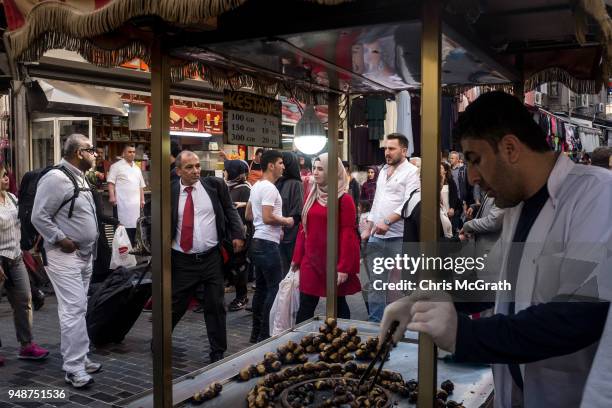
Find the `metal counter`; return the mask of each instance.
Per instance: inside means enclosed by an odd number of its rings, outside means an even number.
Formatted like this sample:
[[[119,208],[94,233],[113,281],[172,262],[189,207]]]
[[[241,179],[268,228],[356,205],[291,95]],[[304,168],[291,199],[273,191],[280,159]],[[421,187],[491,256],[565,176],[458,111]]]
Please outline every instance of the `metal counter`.
[[[306,333],[317,333],[324,317],[315,317],[291,330],[257,344],[222,360],[173,381],[173,401],[175,406],[191,406],[187,401],[194,393],[204,389],[212,382],[217,381],[223,384],[223,392],[216,398],[199,406],[206,408],[246,407],[246,396],[261,377],[254,378],[247,382],[227,381],[246,366],[260,362],[266,352],[276,351],[277,347],[291,340],[299,342]],[[477,408],[487,404],[493,391],[493,380],[490,367],[450,363],[438,359],[438,384],[449,378],[455,385],[454,393],[448,398],[459,402],[463,402],[466,408]],[[418,351],[415,332],[406,332],[407,338],[393,349],[385,368],[401,373],[405,380],[417,379]],[[343,329],[353,326],[357,327],[362,341],[369,337],[377,336],[379,326],[375,323],[361,321],[338,319],[338,326]],[[153,406],[153,394],[152,390],[113,404],[118,407],[139,408],[148,408]],[[398,403],[397,407],[416,407],[393,393]],[[308,355],[311,361],[318,361],[318,355]]]

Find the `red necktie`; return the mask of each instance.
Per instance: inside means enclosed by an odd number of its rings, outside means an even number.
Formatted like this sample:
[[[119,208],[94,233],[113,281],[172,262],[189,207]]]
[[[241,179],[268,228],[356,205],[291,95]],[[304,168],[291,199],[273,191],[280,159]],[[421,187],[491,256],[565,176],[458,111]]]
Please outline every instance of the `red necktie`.
[[[181,234],[180,245],[185,253],[189,252],[193,246],[194,213],[194,206],[191,192],[192,194],[193,187],[186,187],[185,190],[188,195],[186,199],[184,208],[183,212],[183,216],[181,230]]]

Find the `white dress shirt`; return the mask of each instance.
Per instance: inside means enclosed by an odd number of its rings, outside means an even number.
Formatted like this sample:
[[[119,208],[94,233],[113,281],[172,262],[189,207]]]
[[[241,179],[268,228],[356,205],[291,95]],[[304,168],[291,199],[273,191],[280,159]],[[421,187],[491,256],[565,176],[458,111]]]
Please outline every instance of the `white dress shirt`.
[[[411,192],[420,187],[420,180],[417,166],[412,165],[406,158],[395,170],[389,179],[388,176],[389,165],[385,165],[381,170],[379,174],[374,201],[367,220],[373,222],[374,224],[383,223],[385,218],[394,213],[401,216],[401,211],[404,204],[408,199]],[[401,220],[392,224],[385,235],[374,234],[379,238],[390,238],[403,237],[403,223]]]
[[[607,261],[612,253],[612,230],[610,223],[612,216],[612,173],[602,168],[575,164],[564,155],[559,155],[547,182],[549,197],[534,223],[525,242],[514,290],[515,310],[517,314],[532,305],[554,301],[560,295],[568,297],[567,302],[604,295],[605,279],[610,272],[610,265]],[[524,386],[524,408],[537,408],[549,406],[579,407],[584,385],[595,354],[595,344],[574,353],[520,365]],[[524,205],[521,203],[505,210],[500,238],[489,255],[489,262],[493,262],[491,270],[499,271],[498,280],[508,279],[508,262],[512,240]],[[493,364],[495,391],[495,407],[508,408],[513,406],[513,382],[507,365]],[[508,314],[508,304],[502,291],[497,291],[495,313]]]
[[[107,177],[107,181],[115,185],[118,218],[121,224],[128,228],[136,228],[137,221],[140,216],[140,209],[141,189],[146,186],[141,170],[135,163],[130,164],[124,159],[122,159],[111,166]]]
[[[218,245],[219,241],[217,236],[216,219],[211,199],[199,180],[193,186],[191,193],[194,206],[194,217],[193,246],[187,253],[191,254],[204,252]],[[175,238],[172,244],[172,248],[177,251],[184,252],[180,245],[184,208],[188,194],[185,186],[181,179],[178,206],[178,215],[177,230]]]

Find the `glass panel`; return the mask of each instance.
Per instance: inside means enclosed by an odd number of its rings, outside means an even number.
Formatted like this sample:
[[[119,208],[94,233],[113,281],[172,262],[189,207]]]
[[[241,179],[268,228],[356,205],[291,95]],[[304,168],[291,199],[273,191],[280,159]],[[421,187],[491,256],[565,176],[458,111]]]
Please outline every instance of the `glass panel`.
[[[60,148],[62,148],[65,141],[67,137],[71,135],[76,133],[81,134],[89,138],[90,131],[89,129],[90,123],[89,119],[62,119],[58,120],[60,141]]]
[[[54,123],[53,119],[48,121],[37,121],[32,123],[32,153],[33,169],[42,168],[54,164]]]

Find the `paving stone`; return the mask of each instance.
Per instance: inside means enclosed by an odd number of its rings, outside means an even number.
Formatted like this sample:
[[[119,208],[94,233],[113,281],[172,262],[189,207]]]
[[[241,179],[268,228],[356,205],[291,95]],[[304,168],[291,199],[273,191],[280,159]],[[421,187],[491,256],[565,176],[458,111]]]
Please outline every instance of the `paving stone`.
[[[104,402],[110,403],[115,401],[119,399],[117,396],[108,394],[104,392],[99,392],[97,393],[92,395],[91,397]]]
[[[70,401],[86,405],[94,401],[92,398],[86,397],[82,395],[74,394],[75,395],[71,395],[69,398]]]
[[[51,352],[46,361],[24,361],[16,359],[19,347],[16,340],[11,308],[4,298],[0,302],[0,330],[3,342],[0,352],[7,360],[0,372],[0,408],[15,408],[21,406],[7,400],[7,389],[19,387],[52,387],[66,390],[70,401],[37,403],[29,406],[44,407],[111,408],[113,403],[151,389],[153,382],[153,355],[150,350],[152,331],[151,315],[146,313],[141,315],[122,343],[103,346],[91,346],[91,359],[103,364],[103,371],[94,375],[95,383],[85,389],[76,390],[65,383],[60,350],[60,335],[56,299],[49,295],[42,309],[34,312],[34,341]],[[206,366],[209,360],[209,347],[203,315],[188,311],[175,329],[173,335],[173,378],[177,378]],[[250,335],[252,318],[251,313],[243,310],[238,312],[227,312],[228,346],[226,357],[251,346],[248,340]],[[366,315],[361,294],[349,297],[349,303],[353,317],[365,319]],[[324,314],[325,302],[320,302],[316,314]],[[234,293],[226,294],[226,304],[233,301]]]

